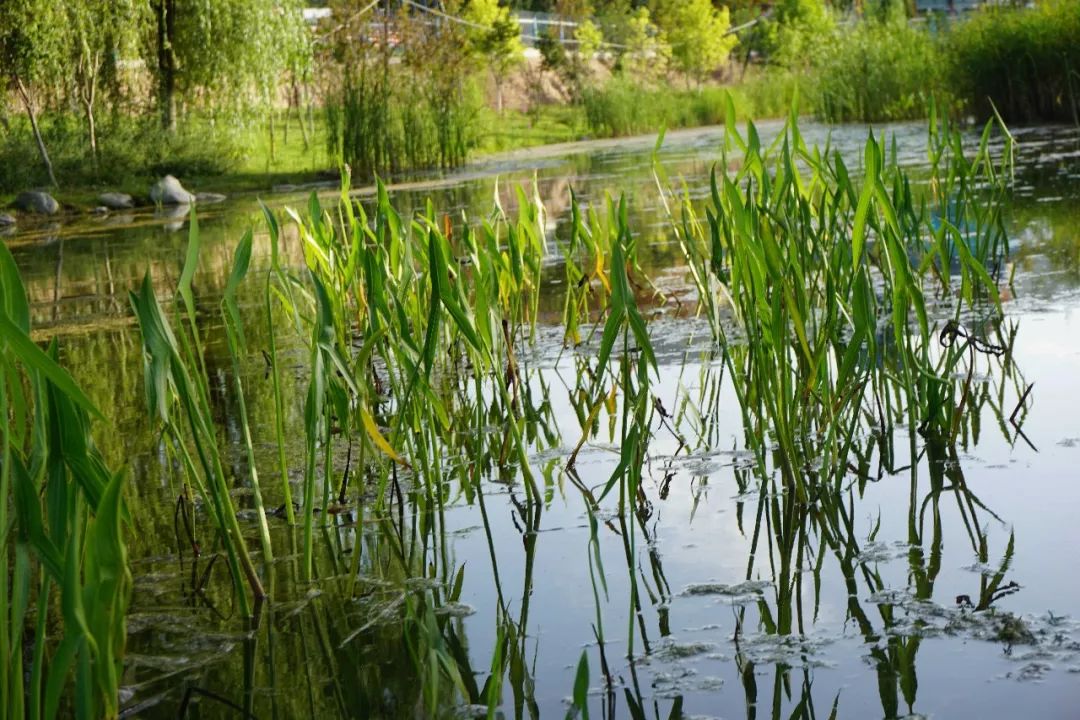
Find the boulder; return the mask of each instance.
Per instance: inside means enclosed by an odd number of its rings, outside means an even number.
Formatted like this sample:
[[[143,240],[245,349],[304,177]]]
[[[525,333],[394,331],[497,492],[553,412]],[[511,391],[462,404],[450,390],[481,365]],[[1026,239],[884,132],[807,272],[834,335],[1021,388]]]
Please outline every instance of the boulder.
[[[195,196],[196,201],[201,204],[210,204],[223,202],[226,198],[226,196],[219,193],[205,192],[197,192]]]
[[[9,214],[5,213],[0,213],[0,228],[5,227],[11,226],[15,225],[16,221],[15,217]]]
[[[151,200],[158,205],[187,205],[195,202],[195,196],[184,188],[178,179],[171,175],[167,175],[152,186],[150,192]]]
[[[49,193],[41,191],[27,191],[21,193],[15,198],[14,205],[19,209],[25,212],[46,215],[52,215],[58,212],[60,205]]]
[[[100,205],[112,210],[130,209],[134,207],[134,202],[132,196],[125,193],[115,192],[103,192],[97,198]]]

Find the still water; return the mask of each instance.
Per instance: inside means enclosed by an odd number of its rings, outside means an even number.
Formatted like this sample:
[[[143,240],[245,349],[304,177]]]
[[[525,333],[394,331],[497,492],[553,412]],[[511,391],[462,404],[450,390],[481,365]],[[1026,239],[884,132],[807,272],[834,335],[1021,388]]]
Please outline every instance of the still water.
[[[134,576],[123,700],[130,717],[422,717],[426,692],[449,718],[485,712],[468,704],[489,681],[493,654],[515,654],[502,684],[502,716],[563,717],[568,707],[582,650],[587,650],[592,717],[1080,718],[1080,418],[1080,130],[1044,127],[1017,130],[1016,187],[1009,211],[1012,274],[1001,332],[1015,333],[1008,379],[984,361],[975,413],[956,447],[911,453],[905,431],[887,453],[868,437],[864,457],[853,467],[840,512],[791,511],[789,500],[756,483],[742,441],[741,416],[704,326],[669,306],[656,307],[650,327],[660,362],[659,397],[666,408],[694,405],[701,415],[680,430],[692,439],[689,452],[661,429],[652,440],[645,474],[646,512],[600,525],[598,555],[589,552],[590,527],[579,487],[601,487],[618,463],[617,432],[584,445],[572,478],[562,468],[582,433],[571,399],[579,368],[557,330],[541,328],[535,346],[522,359],[537,420],[531,463],[547,494],[542,509],[526,509],[519,478],[490,469],[480,499],[446,478],[436,534],[427,531],[430,503],[407,490],[398,525],[351,510],[322,514],[315,585],[300,582],[294,534],[282,517],[271,518],[277,561],[269,602],[254,624],[238,618],[212,547],[194,559],[177,515],[178,479],[146,421],[140,346],[126,294],[150,271],[162,297],[175,288],[186,245],[186,216],[122,215],[7,237],[29,291],[38,339],[58,338],[64,362],[111,421],[96,428],[99,444],[113,466],[127,466],[135,526],[128,539]],[[401,212],[423,207],[426,197],[450,217],[486,217],[496,200],[512,211],[518,185],[543,199],[552,240],[566,237],[571,189],[587,204],[626,193],[644,270],[674,298],[690,287],[653,179],[653,137],[505,156],[431,182],[397,186],[391,196]],[[255,226],[253,277],[269,256],[257,201],[241,198],[199,210],[204,255],[195,286],[211,338],[206,361],[214,382],[212,399],[237,478],[246,477],[217,307],[238,238]],[[705,195],[721,132],[701,130],[670,134],[655,160],[694,197]],[[272,389],[257,352],[245,377],[264,490],[273,507],[281,502],[273,467]],[[807,143],[830,143],[858,167],[866,126],[803,126]],[[926,163],[924,126],[903,124],[879,128],[914,175]],[[419,682],[417,671],[436,645],[456,660],[440,686]],[[562,271],[552,259],[540,310],[552,325],[560,321]],[[284,380],[297,428],[305,384],[298,342],[293,371]],[[250,497],[238,479],[235,496],[256,546]],[[264,197],[273,208],[307,206],[305,193]],[[1008,422],[1026,387],[1034,385],[1019,414],[1023,436]],[[252,319],[248,346],[266,347],[265,329]],[[211,546],[209,523],[196,511],[195,534]],[[395,557],[390,532],[400,532],[409,557]],[[303,260],[293,232],[286,251],[297,268]],[[262,299],[252,288],[245,310],[255,319]]]

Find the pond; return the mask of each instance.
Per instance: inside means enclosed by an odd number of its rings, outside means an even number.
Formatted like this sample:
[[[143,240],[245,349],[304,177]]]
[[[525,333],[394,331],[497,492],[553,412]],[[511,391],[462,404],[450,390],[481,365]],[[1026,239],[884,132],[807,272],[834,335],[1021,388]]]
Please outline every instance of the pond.
[[[130,717],[367,717],[484,716],[485,685],[502,683],[498,717],[562,717],[585,688],[592,717],[1048,717],[1075,717],[1080,700],[1080,577],[1077,572],[1080,442],[1080,241],[1080,130],[1065,127],[1016,128],[1016,175],[1006,214],[1011,282],[1002,292],[1004,317],[992,331],[1009,339],[1007,374],[990,357],[976,361],[970,415],[955,445],[935,449],[901,426],[857,451],[837,503],[796,510],[789,493],[758,481],[736,396],[705,323],[676,300],[694,297],[691,280],[654,176],[654,162],[693,199],[706,197],[724,133],[719,128],[671,133],[654,156],[654,137],[581,144],[500,157],[430,181],[390,186],[391,198],[404,216],[431,202],[448,224],[489,215],[495,200],[512,211],[517,186],[542,200],[550,243],[566,242],[572,221],[570,190],[586,206],[625,194],[641,268],[670,301],[645,307],[658,364],[652,390],[663,408],[642,469],[641,506],[632,514],[601,513],[594,528],[581,486],[597,493],[620,463],[617,412],[607,411],[567,472],[585,421],[575,397],[583,371],[576,354],[563,349],[564,275],[558,252],[545,260],[535,342],[520,352],[523,402],[533,423],[527,449],[543,502],[528,503],[520,476],[492,458],[471,458],[484,467],[478,493],[461,486],[451,456],[434,498],[403,480],[391,516],[368,514],[356,499],[317,513],[313,581],[303,581],[299,532],[286,521],[276,455],[273,387],[262,353],[269,342],[258,283],[240,292],[249,352],[243,371],[256,458],[266,497],[276,557],[266,602],[254,621],[241,617],[205,511],[181,501],[181,480],[147,414],[140,335],[127,297],[149,270],[162,299],[176,287],[187,247],[189,216],[117,215],[5,238],[24,276],[38,340],[58,339],[62,361],[109,420],[96,426],[96,439],[111,467],[126,467],[133,526],[127,538],[134,577],[121,701]],[[194,285],[204,329],[211,409],[222,434],[235,502],[251,548],[258,535],[224,329],[217,311],[240,237],[254,227],[252,276],[267,270],[270,254],[263,214],[253,197],[199,209],[202,255]],[[300,429],[307,382],[303,338],[285,338],[283,384],[289,428],[289,477],[297,499],[305,446]],[[901,124],[875,128],[915,179],[928,168],[925,125]],[[806,124],[801,129],[808,144],[830,145],[859,168],[868,127]],[[283,222],[284,257],[297,270],[305,262],[295,229]],[[271,208],[307,208],[307,193],[266,196]],[[351,441],[333,461],[335,477],[353,465]],[[765,122],[759,129],[766,142],[781,126]],[[205,545],[196,558],[189,535]],[[578,675],[584,650],[589,674]]]

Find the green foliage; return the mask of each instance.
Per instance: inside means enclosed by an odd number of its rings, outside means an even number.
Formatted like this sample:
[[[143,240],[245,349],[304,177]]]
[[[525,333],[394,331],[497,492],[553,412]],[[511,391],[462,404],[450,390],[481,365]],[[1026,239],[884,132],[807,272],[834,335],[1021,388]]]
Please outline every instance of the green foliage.
[[[64,3],[54,0],[7,0],[0,4],[0,74],[6,82],[15,77],[28,85],[38,82],[49,83],[60,83],[64,73],[64,62],[68,40],[66,19],[64,15]]]
[[[715,8],[710,0],[658,0],[655,14],[656,22],[670,44],[674,63],[678,68],[699,83],[710,73],[726,61],[727,57],[738,41],[735,36],[726,34],[730,27],[730,15],[727,7]]]
[[[642,6],[620,17],[621,22],[617,25],[621,31],[613,41],[624,47],[618,48],[617,67],[625,74],[640,81],[655,81],[664,76],[671,61],[672,49],[657,27],[653,22],[648,9]]]
[[[299,0],[231,0],[227,2],[215,2],[211,0],[164,0],[166,15],[171,11],[176,30],[169,39],[169,52],[174,56],[178,71],[176,91],[186,100],[199,103],[221,111],[241,112],[266,106],[271,99],[270,92],[279,85],[281,76],[302,60],[308,51],[307,29],[303,24],[301,12],[303,5]],[[157,67],[157,62],[150,62],[149,67]]]
[[[706,86],[696,90],[683,90],[664,85],[646,86],[635,82],[628,77],[617,77],[600,87],[588,89],[583,96],[583,105],[589,130],[595,137],[613,137],[654,132],[664,128],[698,127],[724,123],[729,96],[735,98],[738,118],[773,117],[783,114],[789,108],[796,84],[796,78],[778,72],[752,77],[748,82],[734,88]]]
[[[952,28],[947,37],[947,54],[952,81],[973,110],[981,117],[992,117],[994,106],[1006,120],[1019,122],[1052,121],[1080,122],[1080,4],[1072,0],[1044,0],[1031,8],[986,7]]]
[[[822,0],[782,0],[777,6],[773,17],[762,25],[758,39],[769,63],[793,70],[806,69],[828,46],[836,41],[836,27],[834,18]]]
[[[502,95],[502,87],[509,73],[524,62],[523,47],[520,37],[520,26],[508,8],[501,6],[497,0],[472,0],[467,6],[464,15],[465,19],[486,29],[468,28],[468,36],[473,52],[481,56],[495,81],[497,97],[497,110],[501,113],[503,108]]]
[[[56,718],[60,712],[79,718],[115,718],[119,716],[121,663],[126,640],[125,619],[131,583],[123,534],[127,515],[123,497],[124,475],[110,473],[92,439],[90,419],[101,415],[58,362],[56,343],[44,352],[30,338],[30,318],[24,289],[11,253],[0,244],[0,430],[0,566],[0,655],[0,718]],[[27,614],[35,604],[36,621]]]
[[[812,61],[819,115],[831,122],[886,121],[927,117],[935,96],[941,105],[946,105],[947,82],[944,57],[938,43],[923,29],[911,26],[903,19],[898,22],[865,21],[836,32],[833,42],[825,43]]]
[[[586,62],[590,59],[594,57],[601,48],[604,42],[604,37],[601,28],[592,21],[587,19],[581,22],[575,29],[574,34],[574,38],[578,55]]]

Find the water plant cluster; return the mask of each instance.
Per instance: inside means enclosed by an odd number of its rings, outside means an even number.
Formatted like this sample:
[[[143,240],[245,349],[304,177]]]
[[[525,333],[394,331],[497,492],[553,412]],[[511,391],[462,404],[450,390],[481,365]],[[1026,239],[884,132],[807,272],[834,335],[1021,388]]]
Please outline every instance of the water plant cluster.
[[[326,702],[343,712],[438,715],[461,705],[536,717],[534,643],[529,626],[532,566],[544,514],[556,495],[579,495],[590,528],[586,553],[596,614],[571,692],[570,709],[587,717],[594,685],[612,708],[618,695],[637,718],[650,706],[634,672],[634,659],[666,651],[643,620],[650,603],[661,613],[672,596],[648,521],[678,467],[718,448],[718,417],[738,415],[748,461],[735,473],[749,509],[753,548],[742,589],[699,587],[692,594],[741,593],[739,634],[753,605],[767,634],[796,645],[804,628],[803,582],[820,583],[825,558],[833,554],[847,584],[885,592],[859,544],[849,503],[872,481],[910,476],[909,544],[919,549],[913,599],[929,602],[940,563],[942,494],[952,491],[980,562],[994,561],[976,514],[990,513],[963,481],[956,450],[980,432],[981,408],[991,406],[1010,442],[1019,439],[1026,385],[1010,358],[1016,330],[1005,326],[999,300],[1008,251],[1001,206],[1011,178],[1011,137],[992,123],[973,146],[936,116],[930,126],[930,171],[917,177],[902,169],[885,137],[868,137],[861,166],[850,168],[832,147],[807,147],[793,112],[782,132],[766,146],[752,124],[740,132],[729,101],[724,145],[705,199],[678,190],[657,164],[656,177],[691,292],[681,298],[642,270],[626,197],[573,205],[568,232],[552,236],[543,203],[523,189],[480,219],[441,213],[431,204],[410,218],[399,214],[382,184],[372,203],[313,195],[304,211],[264,212],[266,233],[241,237],[222,297],[199,297],[196,280],[202,243],[194,217],[175,293],[149,274],[130,297],[141,341],[147,418],[160,438],[160,458],[177,490],[175,551],[192,559],[191,591],[199,603],[233,607],[250,643],[260,625],[281,622],[309,609],[322,661],[351,671],[331,674]],[[5,664],[4,689],[12,717],[53,717],[65,706],[91,716],[116,716],[130,582],[123,537],[132,520],[123,500],[123,475],[106,470],[91,441],[92,406],[48,352],[31,343],[25,296],[11,257],[4,250],[0,403],[5,418],[0,506],[6,574],[1,649],[21,664]],[[467,570],[451,553],[446,513],[463,503],[485,530],[495,591],[494,644],[482,669],[463,638],[458,610]],[[877,628],[852,591],[848,611],[908,701],[918,637],[880,636],[906,612],[903,599],[878,604],[883,626]],[[495,487],[509,494],[525,557],[520,595],[502,579],[489,504]],[[689,322],[697,339],[679,352],[677,396],[666,396],[660,377],[672,363],[658,344],[656,313]],[[400,669],[391,681],[355,640],[377,638],[390,618],[402,629],[385,644]],[[983,613],[1004,593],[1012,543],[969,603]],[[624,548],[627,596],[611,599],[602,546],[613,540]],[[244,386],[254,362],[274,389],[268,416],[254,416]],[[582,471],[582,455],[599,442],[618,457],[604,478]],[[552,345],[570,380],[561,389],[537,353]],[[212,336],[231,361],[223,375],[207,368]],[[750,697],[756,654],[749,647],[738,656]],[[211,409],[213,393],[227,393],[235,416],[223,419]],[[613,632],[611,602],[626,603],[625,626]],[[541,313],[541,294],[560,292],[557,314]],[[272,428],[273,448],[255,445],[254,425]],[[554,406],[569,406],[579,427],[559,426]],[[627,681],[610,643],[615,632],[630,666]],[[252,267],[253,246],[268,243],[269,265]],[[247,339],[259,327],[268,341],[259,356]],[[336,613],[363,602],[359,626]],[[891,717],[900,703],[895,686],[882,696]],[[250,713],[258,698],[246,691],[237,709]]]

